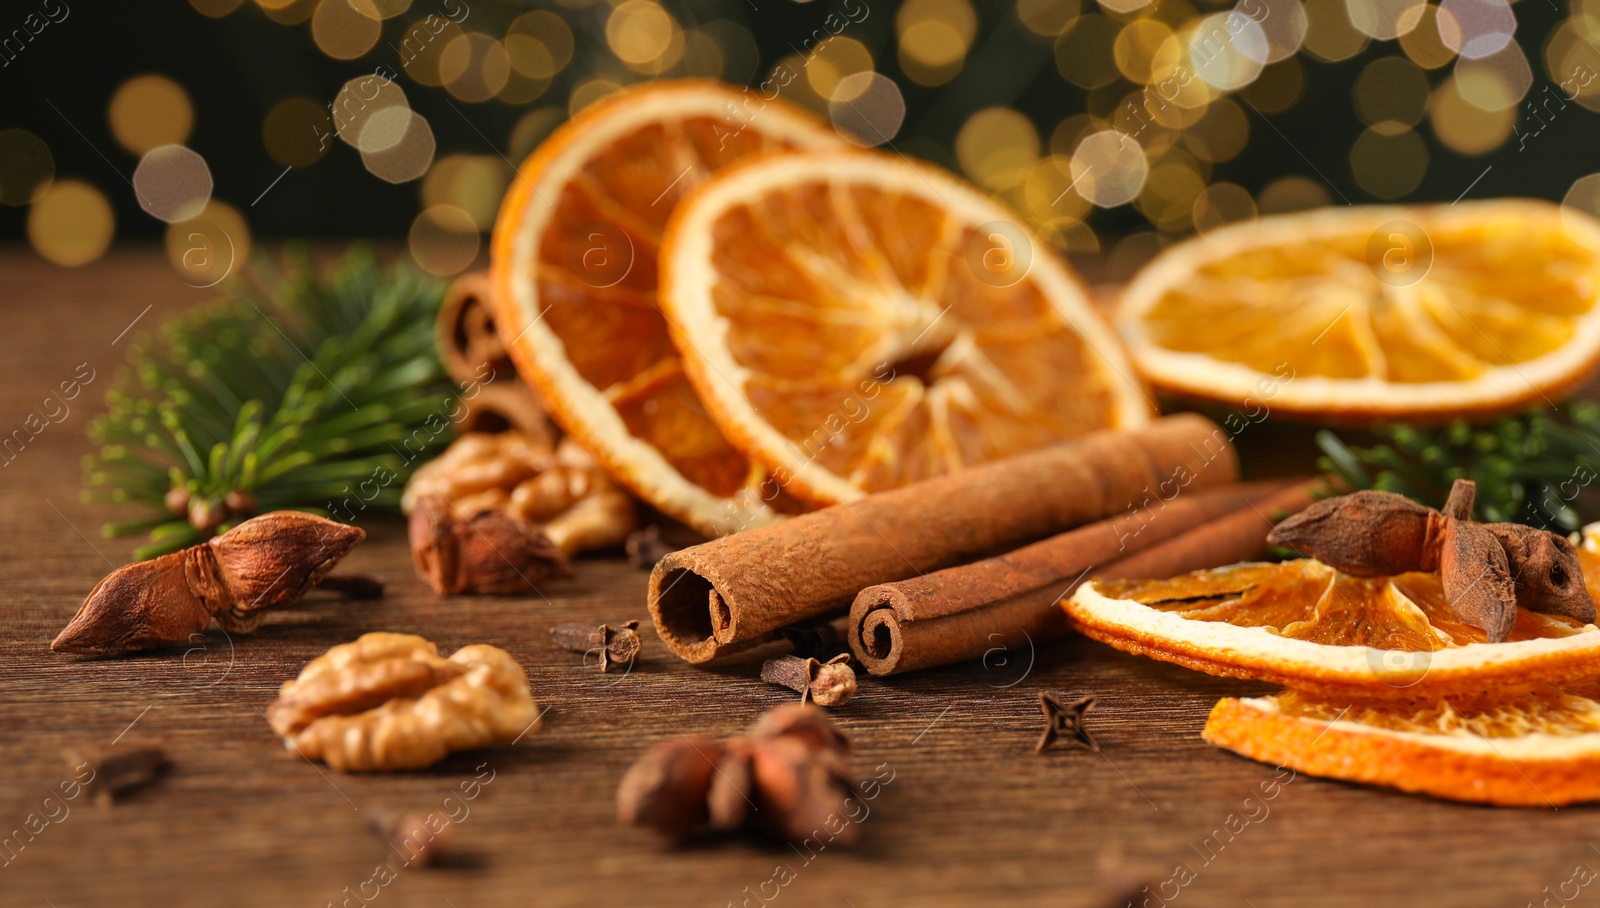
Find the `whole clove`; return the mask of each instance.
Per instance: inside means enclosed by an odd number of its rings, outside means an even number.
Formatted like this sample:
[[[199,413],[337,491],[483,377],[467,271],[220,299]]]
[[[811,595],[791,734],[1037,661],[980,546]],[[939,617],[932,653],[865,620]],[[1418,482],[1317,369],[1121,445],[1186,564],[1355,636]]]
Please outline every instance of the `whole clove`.
[[[1048,692],[1040,692],[1038,698],[1045,726],[1036,745],[1035,752],[1041,754],[1058,740],[1069,740],[1093,752],[1099,752],[1099,746],[1084,725],[1085,714],[1096,705],[1097,698],[1092,695],[1065,702]]]
[[[609,671],[612,665],[621,663],[631,664],[642,649],[642,641],[637,632],[639,621],[630,620],[615,628],[605,624],[594,626],[573,622],[563,624],[551,629],[552,638],[556,645],[568,651],[584,653],[598,652],[600,671],[604,673]]]
[[[448,862],[454,852],[453,823],[433,812],[376,812],[368,818],[368,826],[374,834],[388,844],[401,861],[401,868],[419,869]]]
[[[253,632],[268,609],[296,602],[313,587],[367,534],[361,529],[305,513],[278,511],[255,517],[206,542],[160,557],[123,566],[100,581],[50,647],[57,652],[103,656],[157,648],[187,641],[215,619],[227,632]]]
[[[486,509],[464,516],[445,498],[436,494],[420,497],[411,509],[409,536],[415,567],[438,595],[469,593],[489,594],[526,592],[543,580],[573,575],[567,555],[536,526],[500,510]]]
[[[625,551],[630,563],[643,570],[652,570],[655,564],[668,554],[681,548],[670,544],[664,540],[659,525],[652,524],[642,529],[630,533],[625,541]]]
[[[842,706],[851,700],[857,691],[857,676],[849,664],[850,655],[844,652],[824,663],[815,658],[790,655],[775,657],[764,661],[761,670],[761,680],[800,692],[802,704],[810,701],[825,707]]]
[[[848,801],[855,793],[849,761],[849,743],[822,711],[811,705],[791,704],[767,712],[746,733],[719,744],[707,738],[682,736],[662,742],[642,756],[625,775],[618,791],[618,812],[622,823],[649,827],[671,835],[684,835],[700,828],[759,831],[797,843],[826,834],[831,842],[849,843],[856,837],[856,825],[843,821]]]
[[[1366,490],[1321,501],[1277,525],[1268,536],[1269,543],[1289,547],[1345,573],[1365,578],[1415,571],[1437,571],[1447,599],[1460,620],[1483,629],[1491,642],[1505,641],[1513,625],[1517,606],[1538,612],[1555,613],[1591,624],[1597,615],[1571,542],[1556,534],[1512,523],[1480,523],[1470,520],[1476,483],[1457,479],[1442,510],[1428,508],[1396,493]]]
[[[117,797],[149,784],[164,774],[170,764],[160,744],[127,742],[83,751],[74,751],[64,755],[72,766],[88,766],[92,773],[90,781],[86,783],[85,790],[92,795],[97,805],[104,807],[110,806]]]

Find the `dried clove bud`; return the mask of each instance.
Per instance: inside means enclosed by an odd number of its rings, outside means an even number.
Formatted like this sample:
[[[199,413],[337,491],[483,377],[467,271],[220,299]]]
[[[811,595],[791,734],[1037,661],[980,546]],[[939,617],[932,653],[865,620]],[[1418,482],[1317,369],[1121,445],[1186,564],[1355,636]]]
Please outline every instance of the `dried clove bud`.
[[[761,670],[761,679],[801,693],[801,704],[812,701],[823,707],[842,706],[853,697],[857,689],[856,674],[849,664],[850,654],[839,654],[825,663],[813,658],[803,658],[793,655],[775,657],[764,661]]]
[[[206,542],[161,557],[124,566],[103,579],[89,595],[75,616],[52,644],[53,651],[92,655],[110,655],[182,643],[204,630],[214,617],[226,631],[252,632],[267,609],[296,602],[313,587],[367,534],[361,529],[301,512],[279,511],[253,518]]]
[[[1064,703],[1052,694],[1040,692],[1038,696],[1045,726],[1036,745],[1036,753],[1041,754],[1059,739],[1070,740],[1094,752],[1099,752],[1099,746],[1084,726],[1084,715],[1095,706],[1097,699],[1093,694]]]
[[[153,782],[167,770],[169,762],[161,746],[157,744],[128,742],[90,750],[69,752],[65,757],[74,768],[87,765],[92,772],[91,780],[84,787],[93,797],[97,805],[104,807],[111,805],[116,797]]]
[[[1518,524],[1473,522],[1470,518],[1476,485],[1468,480],[1456,480],[1443,510],[1435,511],[1394,493],[1367,490],[1324,500],[1275,526],[1267,542],[1287,546],[1343,572],[1364,577],[1437,570],[1451,606],[1461,619],[1483,629],[1491,642],[1505,641],[1514,623],[1516,607],[1559,614],[1592,624],[1596,614],[1571,542],[1558,535]]]
[[[652,524],[641,530],[637,530],[629,534],[625,542],[625,550],[630,563],[644,570],[650,570],[664,557],[679,548],[663,541],[659,525]]]
[[[792,704],[767,712],[745,734],[718,745],[704,737],[664,742],[641,758],[624,778],[617,794],[621,821],[680,835],[708,822],[712,828],[724,830],[756,828],[795,842],[827,834],[830,841],[849,842],[857,835],[853,824],[841,822],[854,790],[848,758],[849,744],[815,706]]]
[[[792,648],[792,654],[804,658],[828,659],[840,653],[844,648],[844,640],[835,626],[831,623],[820,623],[812,625],[800,625],[783,628],[780,632]]]
[[[618,817],[623,824],[649,827],[668,834],[681,835],[706,822],[711,817],[708,802],[713,776],[724,753],[723,748],[711,739],[701,736],[682,736],[658,744],[637,761],[624,776],[618,790]]]
[[[401,861],[401,868],[423,868],[447,863],[454,852],[454,836],[451,823],[437,814],[412,812],[378,812],[368,817],[368,826],[374,834],[388,844]]]
[[[443,496],[430,495],[419,498],[413,506],[409,526],[409,537],[416,569],[439,595],[466,593],[513,593],[526,591],[547,578],[572,576],[568,557],[536,527],[499,510],[483,510],[463,518]]]
[[[630,620],[615,629],[606,624],[591,626],[576,622],[566,623],[551,629],[552,637],[557,646],[572,652],[588,653],[598,651],[600,669],[602,673],[608,672],[611,666],[618,663],[632,663],[642,649],[642,641],[637,632],[638,620]]]

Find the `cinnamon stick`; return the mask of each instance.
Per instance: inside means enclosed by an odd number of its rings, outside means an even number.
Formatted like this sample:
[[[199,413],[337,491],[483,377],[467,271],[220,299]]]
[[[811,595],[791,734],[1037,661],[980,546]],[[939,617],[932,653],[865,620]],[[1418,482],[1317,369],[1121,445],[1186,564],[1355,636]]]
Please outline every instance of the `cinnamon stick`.
[[[495,327],[491,295],[493,288],[486,272],[471,272],[458,277],[447,289],[436,323],[436,345],[444,370],[463,387],[462,409],[455,421],[458,432],[492,432],[517,429],[530,437],[554,443],[556,435],[538,395],[519,378]]]
[[[1115,562],[1102,571],[1095,572],[1091,579],[1164,578],[1191,571],[1264,558],[1268,551],[1267,535],[1276,523],[1310,506],[1317,498],[1318,489],[1325,488],[1323,480],[1305,480],[1250,504],[1230,514]]]
[[[891,675],[979,658],[995,646],[995,641],[1021,634],[1036,644],[1063,636],[1070,630],[1057,603],[1092,571],[1223,517],[1285,489],[1286,481],[1269,481],[1199,491],[1096,522],[992,558],[862,590],[851,606],[848,643],[857,658],[873,675]]]
[[[649,607],[658,633],[673,652],[695,664],[772,639],[782,627],[845,610],[862,588],[909,577],[1024,544],[1114,513],[1235,481],[1238,462],[1228,433],[1204,417],[1187,414],[1162,419],[1137,430],[1107,430],[1067,443],[888,491],[669,554],[657,564],[650,578]]]

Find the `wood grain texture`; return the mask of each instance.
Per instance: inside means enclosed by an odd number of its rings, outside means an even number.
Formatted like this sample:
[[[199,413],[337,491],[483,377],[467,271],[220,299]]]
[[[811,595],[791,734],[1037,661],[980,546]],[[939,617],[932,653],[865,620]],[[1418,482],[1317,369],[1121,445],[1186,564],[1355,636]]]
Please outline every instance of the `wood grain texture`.
[[[1124,655],[1081,638],[888,681],[863,678],[861,694],[836,716],[855,743],[863,776],[881,765],[895,774],[863,820],[859,848],[820,850],[809,864],[790,847],[733,839],[674,846],[614,821],[614,788],[627,765],[653,742],[687,731],[727,736],[791,695],[756,679],[757,655],[706,671],[672,659],[645,622],[645,656],[630,675],[600,675],[550,643],[548,629],[559,622],[644,620],[646,575],[617,559],[579,561],[576,577],[529,597],[434,598],[413,575],[398,523],[369,522],[372,537],[345,564],[389,580],[389,596],[377,603],[316,602],[274,615],[256,635],[231,639],[214,630],[195,651],[96,661],[51,655],[47,646],[97,579],[127,558],[131,544],[100,539],[96,528],[112,511],[77,503],[85,430],[129,341],[111,342],[148,305],[137,331],[205,296],[181,286],[156,250],[121,251],[80,271],[59,270],[15,249],[0,253],[8,290],[0,316],[0,426],[9,434],[78,363],[89,361],[98,374],[69,413],[0,471],[3,594],[0,598],[0,837],[12,835],[70,773],[61,751],[135,738],[164,740],[174,768],[164,780],[104,810],[79,797],[0,870],[0,904],[62,908],[108,904],[326,906],[354,893],[392,853],[365,829],[368,815],[392,809],[454,812],[459,865],[405,873],[369,900],[381,906],[750,905],[781,864],[795,873],[776,904],[890,908],[913,905],[1108,905],[1107,872],[1152,883],[1150,906],[1181,865],[1188,881],[1167,904],[1271,907],[1367,904],[1537,905],[1585,863],[1599,868],[1594,809],[1487,810],[1301,776],[1264,804],[1249,799],[1274,770],[1209,747],[1198,733],[1216,698],[1264,690]],[[261,715],[279,684],[328,647],[375,629],[425,634],[447,652],[478,641],[504,646],[528,669],[546,728],[515,746],[457,755],[428,772],[345,777],[286,753]],[[1100,696],[1088,719],[1104,755],[1063,747],[1035,757],[1039,690]],[[472,802],[446,801],[462,782],[493,769],[492,780]],[[1293,434],[1267,428],[1245,441],[1247,466],[1256,442],[1284,445]]]

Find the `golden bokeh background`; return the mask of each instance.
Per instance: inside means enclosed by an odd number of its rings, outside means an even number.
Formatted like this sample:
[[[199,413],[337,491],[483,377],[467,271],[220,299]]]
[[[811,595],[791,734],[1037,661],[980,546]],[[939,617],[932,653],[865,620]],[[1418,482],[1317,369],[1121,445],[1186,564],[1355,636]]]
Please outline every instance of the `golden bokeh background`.
[[[124,11],[74,17],[38,33],[9,66],[25,86],[0,123],[0,225],[43,257],[67,267],[93,262],[117,240],[162,239],[180,277],[197,286],[217,271],[217,250],[247,251],[255,238],[374,236],[399,240],[425,270],[448,276],[481,262],[499,201],[522,159],[563,120],[608,94],[643,80],[689,76],[781,86],[780,95],[829,119],[851,140],[947,166],[1002,198],[1064,250],[1097,257],[1117,277],[1175,239],[1245,219],[1317,206],[1517,194],[1540,195],[1590,210],[1600,206],[1600,164],[1583,153],[1600,135],[1600,0],[1236,0],[808,0],[549,0],[536,5],[472,0],[177,0],[164,18]],[[83,41],[123,34],[123,51],[86,57]],[[137,40],[158,28],[163,42]]]

